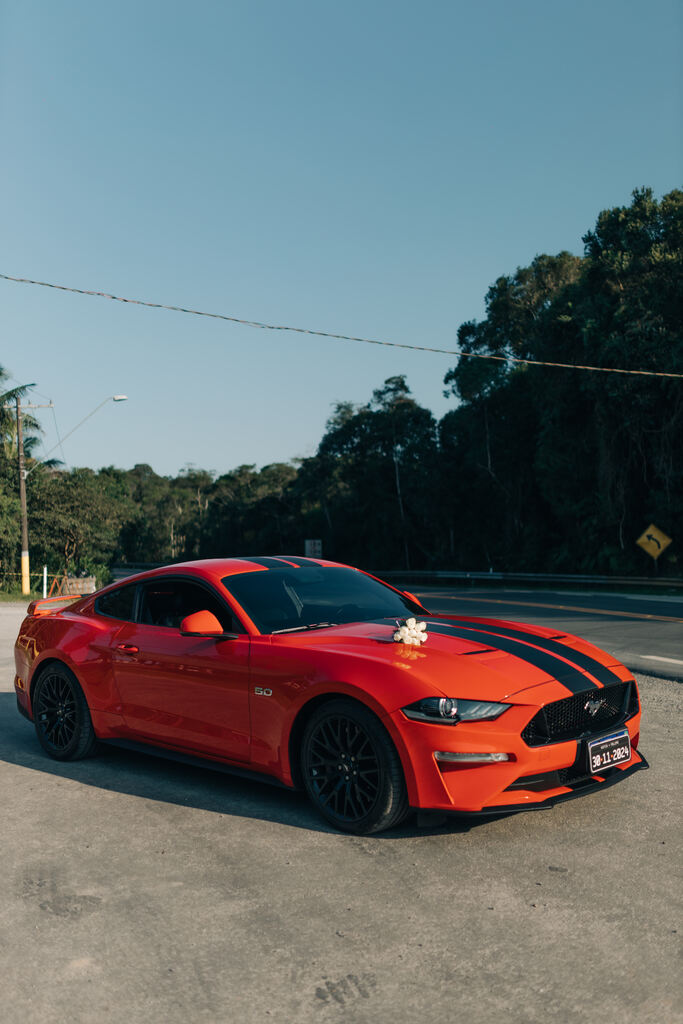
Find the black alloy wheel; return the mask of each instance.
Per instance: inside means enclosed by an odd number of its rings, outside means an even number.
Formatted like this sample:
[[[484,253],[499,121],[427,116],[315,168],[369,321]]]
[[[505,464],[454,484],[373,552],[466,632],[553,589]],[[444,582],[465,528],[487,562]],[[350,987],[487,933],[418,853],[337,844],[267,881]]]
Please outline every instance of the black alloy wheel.
[[[311,800],[321,814],[338,829],[359,834],[368,834],[389,828],[399,823],[408,811],[407,795],[400,759],[390,738],[376,716],[361,704],[348,699],[335,699],[314,711],[304,730],[301,754],[301,766],[304,785]]]
[[[32,699],[34,724],[39,742],[45,751],[55,760],[77,760],[88,756],[94,751],[97,741],[85,697],[74,675],[64,665],[54,664],[47,667],[36,682]]]

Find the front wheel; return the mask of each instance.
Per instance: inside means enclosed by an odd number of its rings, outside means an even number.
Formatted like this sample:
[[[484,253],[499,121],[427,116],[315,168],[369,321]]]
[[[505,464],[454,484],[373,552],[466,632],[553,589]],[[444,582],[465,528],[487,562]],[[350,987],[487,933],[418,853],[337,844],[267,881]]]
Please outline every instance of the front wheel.
[[[34,724],[39,742],[51,758],[58,760],[75,760],[87,757],[94,751],[97,741],[86,700],[79,684],[72,672],[65,665],[55,664],[47,667],[36,682],[32,700]]]
[[[318,811],[336,828],[357,834],[372,834],[396,825],[407,815],[408,803],[405,782],[399,757],[390,738],[376,716],[366,708],[350,699],[334,699],[313,712],[304,730],[301,753],[301,770],[306,791]]]

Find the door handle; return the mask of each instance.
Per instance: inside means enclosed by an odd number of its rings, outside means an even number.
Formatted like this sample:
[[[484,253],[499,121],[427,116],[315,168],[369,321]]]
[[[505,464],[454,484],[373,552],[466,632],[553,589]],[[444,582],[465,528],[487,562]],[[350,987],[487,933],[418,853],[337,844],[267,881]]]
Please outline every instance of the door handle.
[[[120,652],[124,654],[130,655],[134,655],[139,653],[139,649],[137,646],[130,644],[123,643],[118,645],[116,649]]]

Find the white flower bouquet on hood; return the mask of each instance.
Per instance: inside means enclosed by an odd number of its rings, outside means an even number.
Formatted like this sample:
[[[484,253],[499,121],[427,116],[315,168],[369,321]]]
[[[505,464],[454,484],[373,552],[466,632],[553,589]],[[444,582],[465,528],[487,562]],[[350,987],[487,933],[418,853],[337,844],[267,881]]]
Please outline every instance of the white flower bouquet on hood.
[[[406,619],[404,623],[397,622],[398,627],[393,636],[394,641],[406,644],[419,646],[427,640],[427,626],[425,622],[417,622],[414,617]]]

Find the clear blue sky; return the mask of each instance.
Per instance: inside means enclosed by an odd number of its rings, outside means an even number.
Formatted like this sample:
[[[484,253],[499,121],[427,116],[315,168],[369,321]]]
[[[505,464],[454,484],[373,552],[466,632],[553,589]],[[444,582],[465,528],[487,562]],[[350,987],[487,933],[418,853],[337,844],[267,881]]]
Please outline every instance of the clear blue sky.
[[[603,208],[629,203],[632,188],[648,184],[659,196],[682,183],[681,7],[676,0],[481,0],[412,0],[234,0],[207,2],[5,0],[0,6],[1,272],[260,320],[454,349],[458,324],[482,316],[487,286],[541,252],[582,251],[581,237]],[[40,394],[53,398],[62,435],[107,395],[124,391],[131,401],[106,406],[63,446],[69,465],[150,464],[159,472],[172,475],[189,462],[220,473],[246,461],[260,465],[314,453],[335,400],[362,402],[390,375],[405,373],[417,399],[440,417],[450,407],[441,390],[450,358],[267,332],[0,281],[3,340],[0,362],[19,382],[36,381]],[[44,414],[45,450],[56,442],[52,415]]]

